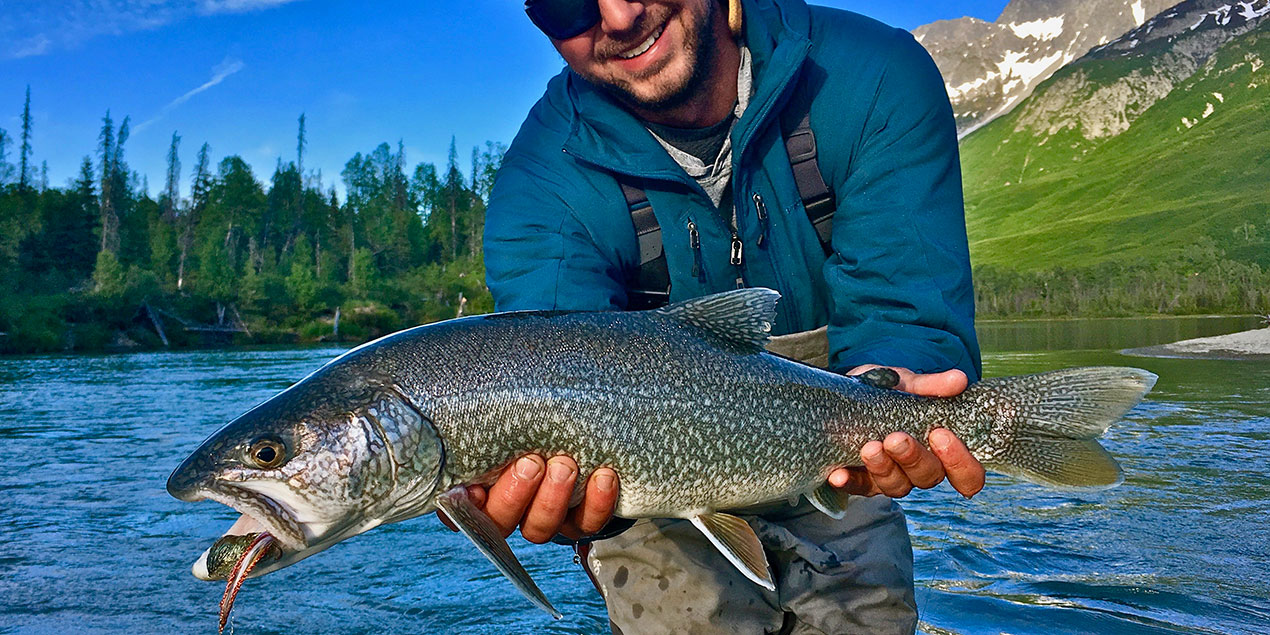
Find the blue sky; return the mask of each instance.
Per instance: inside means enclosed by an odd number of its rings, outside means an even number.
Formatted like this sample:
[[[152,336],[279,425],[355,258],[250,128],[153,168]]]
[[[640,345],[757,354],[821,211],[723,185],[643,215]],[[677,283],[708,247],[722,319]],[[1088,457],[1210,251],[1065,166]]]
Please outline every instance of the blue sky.
[[[81,157],[94,153],[102,116],[109,108],[116,121],[130,115],[134,132],[125,150],[131,167],[149,177],[151,193],[161,189],[168,141],[175,130],[181,134],[182,190],[186,192],[196,151],[204,141],[211,143],[214,160],[236,153],[249,160],[261,181],[268,178],[278,158],[294,159],[297,117],[306,112],[310,143],[305,168],[320,168],[329,187],[353,153],[370,151],[381,142],[404,142],[410,163],[443,163],[452,134],[465,164],[473,147],[489,140],[509,142],[547,81],[563,64],[546,39],[524,18],[519,0],[378,0],[371,2],[328,0],[0,0],[0,128],[17,135],[25,87],[31,85],[35,160],[48,162],[51,185],[60,186],[77,173]],[[892,1],[819,0],[825,4],[857,11],[908,29],[936,20],[968,15],[994,21],[1007,0]],[[9,146],[9,160],[16,160],[16,148]]]

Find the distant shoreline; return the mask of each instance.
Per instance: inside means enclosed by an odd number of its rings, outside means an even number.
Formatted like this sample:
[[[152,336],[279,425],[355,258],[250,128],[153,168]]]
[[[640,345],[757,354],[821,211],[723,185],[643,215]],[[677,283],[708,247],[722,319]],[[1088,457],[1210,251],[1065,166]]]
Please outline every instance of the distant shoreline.
[[[1182,313],[1176,314],[1149,313],[1148,314],[1114,315],[1079,315],[1057,316],[1034,315],[1018,317],[1006,317],[1000,316],[976,317],[975,324],[1012,323],[1047,322],[1097,320],[1130,320],[1153,319],[1165,320],[1183,318],[1252,318],[1256,315],[1249,313],[1211,313],[1189,314]]]
[[[1126,349],[1119,352],[1128,356],[1191,359],[1216,359],[1270,361],[1270,328],[1261,328],[1227,335],[1190,339],[1163,345]]]

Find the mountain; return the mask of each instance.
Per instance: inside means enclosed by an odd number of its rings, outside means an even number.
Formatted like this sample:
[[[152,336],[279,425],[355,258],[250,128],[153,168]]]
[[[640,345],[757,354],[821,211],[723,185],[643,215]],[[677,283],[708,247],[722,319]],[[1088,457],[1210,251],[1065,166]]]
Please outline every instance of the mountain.
[[[1200,245],[1234,260],[1270,268],[1270,52],[1270,1],[1186,0],[1055,72],[1012,111],[965,137],[961,146],[967,199],[967,220],[975,263],[1025,271],[1088,266],[1110,262],[1158,262],[1169,254],[1184,254]]]
[[[995,23],[969,17],[935,22],[915,29],[914,35],[929,51],[943,74],[957,117],[959,130],[964,134],[1005,113],[1031,93],[1035,87],[1058,69],[1079,58],[1092,48],[1105,43],[1144,23],[1147,19],[1172,6],[1176,0],[1011,0]]]

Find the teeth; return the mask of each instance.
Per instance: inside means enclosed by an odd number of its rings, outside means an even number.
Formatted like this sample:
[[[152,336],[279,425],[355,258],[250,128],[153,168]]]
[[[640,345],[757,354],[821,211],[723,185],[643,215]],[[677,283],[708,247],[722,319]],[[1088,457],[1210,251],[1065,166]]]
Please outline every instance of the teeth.
[[[661,35],[664,29],[664,24],[653,33],[642,43],[637,47],[619,55],[621,59],[631,59],[645,53],[657,40]]]

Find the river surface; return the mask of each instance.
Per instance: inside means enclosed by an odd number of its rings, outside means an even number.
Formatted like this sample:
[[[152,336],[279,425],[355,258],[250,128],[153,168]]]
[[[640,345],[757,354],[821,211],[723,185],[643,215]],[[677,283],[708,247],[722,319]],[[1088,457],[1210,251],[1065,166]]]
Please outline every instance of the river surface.
[[[1154,393],[1106,436],[1105,445],[1124,463],[1125,485],[1106,491],[1054,491],[993,476],[982,495],[966,502],[945,485],[906,500],[915,548],[918,596],[925,633],[1267,633],[1270,625],[1270,363],[1125,358],[1115,350],[1250,328],[1251,320],[1192,319],[983,323],[987,375],[1004,375],[1091,364],[1137,365],[1161,375]],[[214,632],[222,585],[197,581],[189,573],[190,564],[237,516],[216,503],[183,504],[164,493],[165,477],[203,438],[245,409],[284,388],[341,351],[328,349],[188,352],[98,356],[50,356],[0,359],[0,633],[128,632],[137,633]],[[602,603],[565,548],[512,542],[524,564],[566,618],[557,622],[532,607],[463,539],[429,516],[373,530],[313,558],[245,585],[230,625],[236,633],[601,633],[607,625]]]

